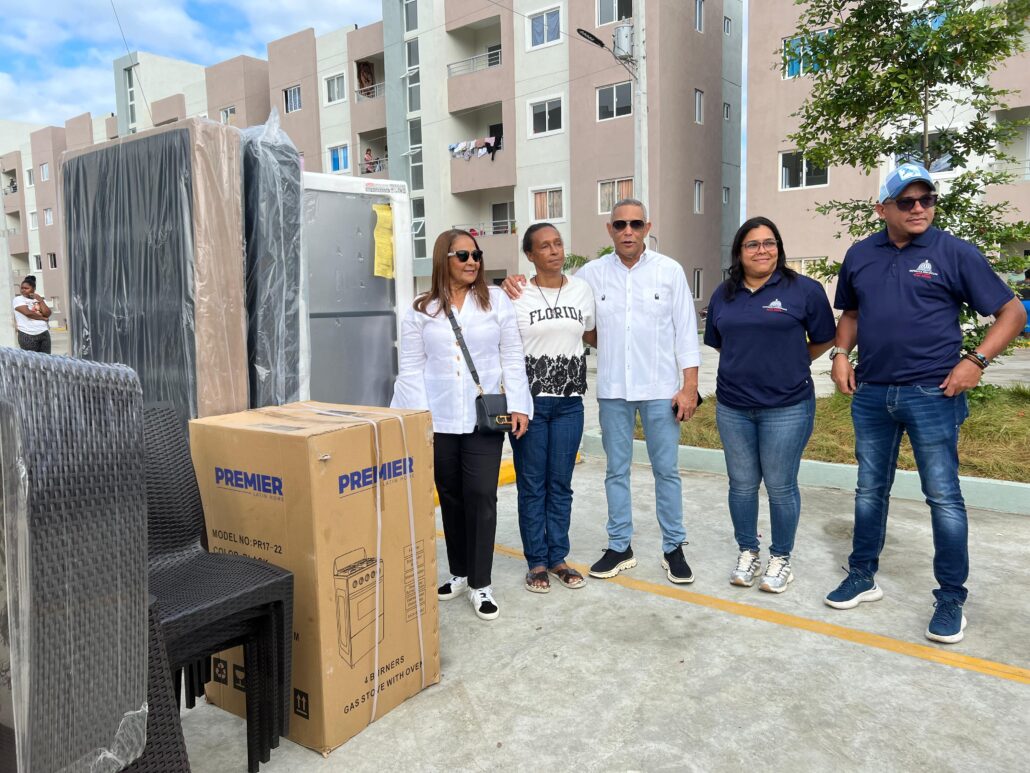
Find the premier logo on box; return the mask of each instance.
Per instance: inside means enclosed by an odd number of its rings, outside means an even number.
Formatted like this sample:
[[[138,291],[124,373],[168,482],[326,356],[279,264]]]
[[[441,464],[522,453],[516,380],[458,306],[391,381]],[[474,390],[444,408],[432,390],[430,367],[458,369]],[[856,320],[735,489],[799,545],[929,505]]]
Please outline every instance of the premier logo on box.
[[[266,474],[249,472],[242,470],[219,467],[214,467],[215,485],[220,488],[283,497],[283,482],[281,477]]]
[[[413,457],[400,458],[382,464],[378,467],[372,466],[342,474],[338,477],[339,495],[343,497],[359,493],[381,480],[387,482],[398,480],[413,473],[414,463]]]

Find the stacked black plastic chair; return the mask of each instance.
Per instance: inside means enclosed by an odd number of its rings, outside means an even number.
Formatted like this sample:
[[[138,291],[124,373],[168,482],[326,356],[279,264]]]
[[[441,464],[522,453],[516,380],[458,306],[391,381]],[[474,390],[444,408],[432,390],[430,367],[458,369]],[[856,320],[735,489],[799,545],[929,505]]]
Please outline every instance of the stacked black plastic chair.
[[[293,575],[288,571],[248,557],[207,553],[203,546],[204,513],[182,421],[170,405],[149,405],[145,411],[145,441],[147,498],[149,533],[149,591],[156,597],[171,669],[178,671],[192,666],[196,675],[197,663],[230,646],[243,645],[247,699],[248,770],[255,773],[288,730],[291,679]],[[189,682],[188,693],[196,694],[196,677]]]
[[[142,394],[131,369],[0,348],[0,473],[2,477],[3,529],[0,558],[12,586],[4,588],[0,624],[0,661],[6,652],[11,662],[0,665],[0,701],[9,700],[15,715],[16,761],[3,760],[0,769],[23,771],[118,771],[138,757],[144,748],[147,718],[147,590],[146,505],[143,478]]]

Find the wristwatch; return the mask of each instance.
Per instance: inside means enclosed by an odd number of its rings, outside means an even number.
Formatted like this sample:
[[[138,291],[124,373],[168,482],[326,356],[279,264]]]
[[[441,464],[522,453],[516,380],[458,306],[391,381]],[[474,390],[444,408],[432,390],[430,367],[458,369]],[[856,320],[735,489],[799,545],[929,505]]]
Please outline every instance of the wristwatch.
[[[828,357],[831,361],[835,357],[840,354],[848,355],[849,350],[843,347],[833,346],[829,351]]]

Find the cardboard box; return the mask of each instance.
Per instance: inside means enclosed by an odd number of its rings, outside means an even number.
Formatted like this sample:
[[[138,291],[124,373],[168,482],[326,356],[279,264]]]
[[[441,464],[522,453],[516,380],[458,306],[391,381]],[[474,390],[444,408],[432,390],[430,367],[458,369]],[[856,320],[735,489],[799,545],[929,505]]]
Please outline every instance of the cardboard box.
[[[284,567],[294,573],[293,707],[289,739],[325,754],[347,741],[373,720],[380,717],[440,678],[433,469],[432,426],[430,413],[307,402],[196,420],[190,423],[192,452],[206,515],[210,550],[247,555]],[[243,717],[245,713],[243,659],[239,649],[217,656],[207,694],[210,701]],[[377,527],[377,490],[381,497],[381,529]],[[412,507],[409,523],[408,481]]]

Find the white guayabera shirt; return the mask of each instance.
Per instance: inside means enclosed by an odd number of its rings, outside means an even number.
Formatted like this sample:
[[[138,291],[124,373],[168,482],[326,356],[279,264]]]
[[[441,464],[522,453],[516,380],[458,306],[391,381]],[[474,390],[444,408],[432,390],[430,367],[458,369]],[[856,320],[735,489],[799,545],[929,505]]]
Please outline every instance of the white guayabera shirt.
[[[598,348],[597,395],[599,399],[623,399],[629,401],[669,399],[682,387],[682,370],[700,365],[700,354],[694,305],[682,267],[672,259],[648,249],[630,270],[615,253],[608,254],[583,266],[575,276],[588,282],[594,292]]]

